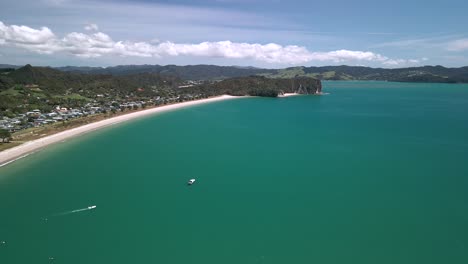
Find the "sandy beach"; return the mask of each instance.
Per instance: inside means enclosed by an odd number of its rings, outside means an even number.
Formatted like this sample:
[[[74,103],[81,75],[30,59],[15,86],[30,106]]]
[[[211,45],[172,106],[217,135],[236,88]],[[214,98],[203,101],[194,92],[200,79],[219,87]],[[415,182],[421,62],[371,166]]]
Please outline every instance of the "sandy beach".
[[[287,97],[301,95],[297,93],[285,93],[281,95],[278,95],[278,97]]]
[[[21,145],[0,152],[0,167],[8,164],[16,160],[26,156],[47,146],[79,135],[118,123],[153,114],[182,108],[190,106],[213,102],[227,100],[229,99],[240,98],[235,96],[224,95],[217,97],[185,102],[169,105],[157,107],[141,111],[115,117],[89,124],[78,127],[42,138],[27,142]]]

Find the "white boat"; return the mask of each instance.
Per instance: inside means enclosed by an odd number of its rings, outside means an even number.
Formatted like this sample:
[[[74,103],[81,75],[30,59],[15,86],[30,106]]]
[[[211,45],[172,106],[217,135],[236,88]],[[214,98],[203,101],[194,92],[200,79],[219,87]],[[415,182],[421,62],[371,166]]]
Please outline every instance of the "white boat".
[[[195,180],[196,179],[191,179],[186,183],[189,185],[190,185],[194,184]]]
[[[94,206],[89,206],[88,209],[95,209],[96,207],[96,205],[92,205]]]

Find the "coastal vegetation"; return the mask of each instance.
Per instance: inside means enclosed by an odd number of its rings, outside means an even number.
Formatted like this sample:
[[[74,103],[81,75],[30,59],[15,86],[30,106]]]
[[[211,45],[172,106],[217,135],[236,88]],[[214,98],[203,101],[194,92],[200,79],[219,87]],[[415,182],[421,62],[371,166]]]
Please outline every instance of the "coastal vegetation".
[[[113,116],[151,107],[211,97],[225,94],[237,96],[249,95],[253,96],[276,97],[284,93],[296,93],[313,94],[321,92],[321,80],[370,80],[424,82],[468,82],[468,67],[456,68],[447,68],[440,66],[430,66],[410,68],[392,69],[346,66],[308,67],[294,67],[283,69],[263,69],[251,67],[200,65],[185,66],[133,65],[102,68],[92,67],[64,67],[60,68],[5,65],[0,65],[0,127],[13,135],[1,138],[2,142],[34,139],[42,136]],[[19,132],[34,128],[33,133],[26,136]]]
[[[16,70],[9,68],[4,70],[0,77],[0,110],[2,116],[12,117],[16,114],[36,110],[43,112],[49,112],[59,106],[63,108],[77,108],[92,104],[96,106],[107,106],[107,110],[120,109],[120,105],[130,101],[145,101],[143,105],[154,104],[163,104],[175,101],[179,102],[224,94],[236,95],[275,96],[283,92],[294,92],[301,86],[308,87],[305,93],[315,93],[319,86],[320,82],[312,78],[267,78],[260,76],[252,76],[231,78],[220,81],[186,81],[175,75],[148,72],[123,75],[86,74],[62,71],[48,67],[34,67],[27,65]]]
[[[183,88],[182,90],[190,91],[207,95],[212,96],[223,94],[238,96],[248,95],[253,96],[276,97],[283,93],[294,93],[313,94],[321,92],[321,82],[317,79],[306,77],[282,78],[268,78],[261,76],[251,76],[245,77],[232,78],[212,83],[207,83],[188,88]]]
[[[8,142],[12,137],[14,144],[6,144],[12,146],[19,142],[24,142],[93,122],[99,121],[111,117],[147,108],[222,95],[251,96],[257,96],[276,97],[281,94],[294,92],[308,94],[314,94],[321,91],[321,84],[319,80],[308,77],[280,78],[269,78],[262,76],[250,76],[230,78],[222,80],[184,80],[177,75],[148,72],[144,73],[138,72],[130,74],[87,74],[76,72],[68,72],[48,67],[34,67],[30,65],[18,68],[10,67],[1,70],[0,79],[0,128],[4,129],[5,133],[13,133],[0,138],[2,142]]]
[[[251,67],[228,66],[206,65],[190,65],[184,66],[168,65],[164,66],[158,65],[120,65],[118,66],[104,68],[98,67],[62,67],[56,68],[62,71],[91,74],[107,74],[119,76],[124,75],[128,75],[140,73],[156,73],[166,75],[176,76],[184,80],[216,80],[261,74],[267,72],[275,72],[275,70],[268,70],[259,68]]]
[[[11,138],[11,134],[8,130],[4,129],[0,129],[0,139],[2,143],[7,143],[9,142]]]

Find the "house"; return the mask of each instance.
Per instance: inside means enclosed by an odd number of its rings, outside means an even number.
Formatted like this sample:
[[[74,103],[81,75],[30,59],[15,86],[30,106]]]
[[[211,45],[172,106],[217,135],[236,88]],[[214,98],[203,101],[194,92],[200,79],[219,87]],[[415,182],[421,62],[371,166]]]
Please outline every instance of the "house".
[[[29,117],[37,118],[40,117],[41,113],[40,112],[36,112],[32,111],[34,112],[28,112],[25,114]]]

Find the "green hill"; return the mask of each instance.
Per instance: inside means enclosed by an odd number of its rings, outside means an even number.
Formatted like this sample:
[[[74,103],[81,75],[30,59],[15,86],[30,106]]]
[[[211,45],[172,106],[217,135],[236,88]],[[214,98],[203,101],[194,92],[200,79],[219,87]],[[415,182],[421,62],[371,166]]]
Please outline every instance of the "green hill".
[[[309,94],[314,94],[322,90],[321,82],[317,79],[306,77],[284,78],[268,78],[261,76],[251,76],[247,77],[240,77],[227,79],[219,82],[206,84],[183,89],[187,91],[202,93],[210,96],[215,95],[226,94],[238,96],[248,95],[257,96],[276,97],[280,94],[285,93],[291,93],[295,92]]]
[[[272,78],[289,78],[297,76],[304,76],[317,78],[323,80],[377,80],[403,82],[432,82],[455,83],[464,83],[468,82],[468,67],[454,68],[446,68],[442,66],[431,66],[417,67],[393,69],[375,68],[355,66],[341,66],[307,67],[295,67],[277,70],[273,73],[269,72],[261,75]]]
[[[16,69],[6,70],[0,74],[0,111],[8,111],[12,113],[19,113],[34,109],[49,111],[54,106],[59,105],[70,107],[79,107],[91,101],[103,105],[108,105],[115,101],[147,100],[151,98],[163,98],[163,100],[186,100],[223,94],[240,95],[276,96],[280,93],[297,91],[300,86],[303,93],[314,93],[322,88],[319,80],[311,78],[268,78],[260,76],[252,76],[231,78],[220,81],[206,81],[190,82],[182,80],[177,75],[151,72],[115,75],[107,74],[84,74],[76,71],[72,72],[62,71],[48,67],[34,67],[29,65]],[[198,76],[203,75],[206,68],[194,66],[191,69],[198,69]],[[251,70],[255,71],[259,69],[245,68],[238,71],[243,73]],[[217,73],[224,73],[225,67]]]
[[[236,77],[244,77],[263,73],[274,72],[274,70],[261,69],[252,67],[223,66],[209,65],[192,65],[184,66],[168,65],[164,66],[156,65],[122,65],[118,66],[104,68],[96,67],[61,67],[56,69],[69,72],[92,74],[109,74],[118,76],[125,75],[129,75],[141,73],[156,73],[166,75],[176,76],[184,80],[218,80]]]
[[[157,73],[163,75],[176,76],[184,80],[221,80],[236,77],[245,77],[253,75],[258,75],[273,78],[293,78],[299,76],[317,78],[323,80],[379,80],[405,82],[443,82],[452,83],[459,82],[464,83],[468,82],[468,67],[454,68],[448,68],[441,66],[428,66],[392,69],[364,67],[358,66],[337,66],[307,67],[301,66],[282,69],[264,69],[248,67],[205,65],[194,65],[184,66],[168,65],[164,66],[156,65],[125,65],[105,68],[91,67],[67,67],[57,68],[63,71],[67,71],[91,74],[108,74],[117,76],[130,75],[138,73]]]

